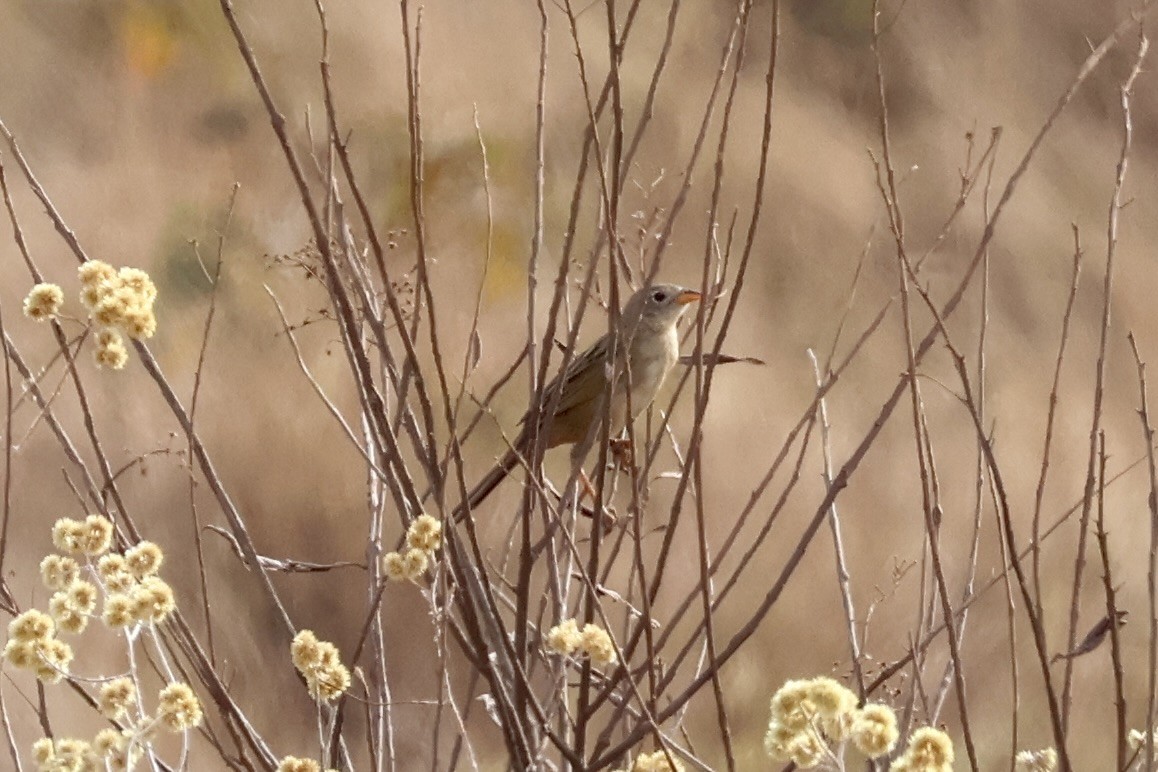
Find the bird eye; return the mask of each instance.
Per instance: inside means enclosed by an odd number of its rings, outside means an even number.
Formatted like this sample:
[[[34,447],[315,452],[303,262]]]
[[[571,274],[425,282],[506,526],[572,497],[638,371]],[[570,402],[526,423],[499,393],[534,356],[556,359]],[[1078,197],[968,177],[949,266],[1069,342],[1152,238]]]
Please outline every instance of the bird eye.
[[[652,294],[652,300],[658,303],[662,303],[666,299],[666,295],[663,290],[658,290]]]

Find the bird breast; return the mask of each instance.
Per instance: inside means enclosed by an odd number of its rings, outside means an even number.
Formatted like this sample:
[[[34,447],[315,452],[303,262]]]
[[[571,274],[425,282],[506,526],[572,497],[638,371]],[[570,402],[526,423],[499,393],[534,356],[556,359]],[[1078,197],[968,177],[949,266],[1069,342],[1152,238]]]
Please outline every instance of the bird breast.
[[[650,405],[661,387],[666,375],[678,359],[678,336],[674,327],[662,336],[662,345],[639,345],[637,340],[629,347],[627,366],[630,370],[630,377],[622,379],[621,388],[625,390],[630,384],[631,392],[631,406],[633,414],[637,415]]]

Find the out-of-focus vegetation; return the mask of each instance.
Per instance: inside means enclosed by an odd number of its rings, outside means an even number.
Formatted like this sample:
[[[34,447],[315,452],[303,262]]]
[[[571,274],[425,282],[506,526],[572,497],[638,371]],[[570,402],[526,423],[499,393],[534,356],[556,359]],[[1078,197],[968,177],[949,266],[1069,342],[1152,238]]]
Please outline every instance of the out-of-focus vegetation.
[[[0,114],[44,187],[91,257],[147,269],[157,284],[159,328],[149,346],[183,400],[192,393],[211,298],[216,314],[201,368],[196,425],[262,554],[319,563],[367,559],[366,466],[300,371],[267,287],[282,300],[312,373],[358,430],[359,401],[299,198],[264,109],[217,3],[113,0],[99,3],[0,0]],[[882,152],[871,1],[799,0],[783,2],[765,207],[727,351],[767,362],[719,368],[703,422],[702,474],[713,551],[817,390],[807,349],[827,354],[864,256],[838,357],[898,289],[898,262],[873,163]],[[1000,461],[1020,547],[1027,541],[1078,226],[1084,256],[1061,376],[1043,521],[1051,523],[1083,496],[1107,264],[1107,220],[1123,133],[1119,89],[1136,59],[1132,37],[1109,54],[1058,120],[1018,187],[989,245],[984,372],[985,427]],[[917,257],[936,244],[920,279],[942,301],[973,256],[1002,187],[1091,49],[1129,13],[1132,3],[984,1],[882,4],[880,56],[905,239]],[[458,379],[481,286],[480,358],[466,389],[480,399],[525,345],[527,268],[533,234],[540,12],[528,2],[428,2],[421,10],[421,89],[427,253],[447,371]],[[868,675],[907,654],[923,618],[941,613],[932,596],[912,418],[904,407],[891,418],[838,502]],[[405,52],[398,6],[356,2],[327,4],[331,77],[351,161],[407,309],[414,303],[417,242],[412,211]],[[90,381],[89,402],[136,519],[166,551],[167,575],[194,621],[201,621],[193,520],[222,524],[178,428],[144,372],[134,362]],[[1144,456],[1135,365],[1126,335],[1134,333],[1142,360],[1158,361],[1153,244],[1158,243],[1158,90],[1146,66],[1133,89],[1133,142],[1115,250],[1102,423],[1111,475]],[[847,634],[829,538],[823,533],[749,643],[720,673],[739,769],[762,767],[768,700],[786,679],[851,673]],[[619,235],[629,263],[650,254],[679,190],[736,10],[732,3],[683,3],[649,126],[623,184]],[[276,751],[311,755],[316,717],[257,583],[225,540],[204,531],[209,589],[225,681]],[[1028,625],[1015,609],[1013,657],[1001,584],[972,606],[961,654],[981,768],[1004,767],[1014,751],[1054,742]],[[316,189],[327,172],[327,120],[318,68],[322,42],[313,3],[237,2],[237,12]],[[976,435],[949,355],[939,344],[920,368],[928,447],[938,473],[939,543],[954,604],[966,593],[978,472]],[[21,609],[45,600],[36,572],[55,518],[84,512],[68,483],[71,467],[15,381],[10,537],[4,577]],[[545,314],[563,245],[588,116],[567,17],[549,2],[543,232],[538,312]],[[1143,463],[1106,487],[1104,510],[1119,606],[1132,614],[1120,637],[1131,728],[1147,723],[1149,485]],[[431,761],[431,696],[440,686],[423,596],[391,585],[385,603],[384,626],[399,759]],[[753,204],[773,4],[754,4],[722,174],[717,239],[724,244],[735,213],[738,245]],[[896,305],[828,397],[831,448],[839,466],[866,432],[906,366],[903,323]],[[347,568],[272,576],[296,622],[348,652],[358,640],[367,605],[365,573]],[[714,617],[716,635],[727,641],[767,591],[825,491],[820,454],[813,447],[756,573]],[[1106,768],[1115,751],[1109,644],[1073,660],[1075,705],[1070,721],[1074,769]],[[46,329],[19,316],[20,301],[33,284],[6,221],[0,241],[0,295],[6,331],[60,396],[53,408],[79,425],[79,409]],[[663,264],[662,278],[698,287],[708,231],[718,114]],[[0,149],[15,207],[36,264],[75,301],[75,263],[3,145]],[[1065,651],[1078,531],[1076,516],[1047,541],[1040,560],[1049,655]],[[640,3],[620,71],[627,126],[640,118],[671,5]],[[502,452],[527,404],[525,371],[519,371],[462,450],[474,477]],[[607,75],[605,7],[576,7],[578,38],[593,91]],[[680,532],[672,560],[686,567],[666,585],[652,614],[659,620],[699,579],[695,531]],[[41,734],[30,682],[6,682],[9,717],[22,752]],[[975,585],[985,584],[1004,564],[986,475]],[[598,177],[588,176],[572,258],[580,272],[599,242]],[[1078,638],[1105,613],[1099,557],[1090,536]],[[979,373],[980,291],[975,289],[948,325]],[[937,237],[997,126],[1002,136],[963,213]],[[498,729],[472,717],[484,768],[506,758]],[[706,688],[687,717],[691,731],[714,732],[717,711]],[[48,695],[54,725],[97,720],[67,698]],[[922,688],[936,694],[948,654],[944,644],[929,651]],[[674,412],[673,431],[685,448],[693,412],[687,397]],[[1014,662],[1020,694],[1018,747],[1010,746]],[[911,695],[911,669],[889,682],[898,707]],[[605,317],[590,308],[579,346],[604,331]],[[513,511],[519,497],[513,484],[498,490],[494,511]],[[213,769],[214,750],[199,741],[190,769]],[[959,738],[956,696],[936,716]],[[479,526],[487,544],[502,543],[499,515]],[[658,476],[651,496],[667,505],[676,485]],[[722,767],[724,751],[711,740],[701,757]],[[488,152],[489,207],[475,119]],[[216,293],[211,280],[221,234],[223,266]],[[921,335],[933,320],[913,295]],[[386,518],[386,549],[405,531]],[[563,480],[565,461],[548,455],[548,468]],[[654,471],[679,469],[669,450]],[[112,658],[87,673],[122,667]],[[666,508],[647,511],[656,529]]]

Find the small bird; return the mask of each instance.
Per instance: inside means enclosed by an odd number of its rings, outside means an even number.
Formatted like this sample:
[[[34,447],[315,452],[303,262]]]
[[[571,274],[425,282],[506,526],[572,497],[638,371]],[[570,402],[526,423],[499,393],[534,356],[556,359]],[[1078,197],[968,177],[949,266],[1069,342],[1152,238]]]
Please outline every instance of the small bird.
[[[627,301],[618,320],[614,385],[614,392],[610,394],[610,432],[613,436],[651,404],[669,372],[679,359],[679,340],[676,327],[689,305],[701,299],[700,292],[669,284],[655,284],[639,290]],[[573,460],[591,430],[602,418],[604,397],[608,392],[610,335],[606,333],[589,348],[574,358],[565,371],[549,383],[544,391],[543,404],[545,412],[554,406],[553,416],[540,415],[538,429],[545,449],[573,443]],[[460,505],[459,516],[479,505],[530,451],[531,435],[528,412],[520,422],[524,426],[512,447],[468,495],[464,506]],[[629,400],[632,416],[627,416]]]
[[[1051,660],[1051,664],[1060,660],[1071,659],[1084,655],[1098,648],[1106,639],[1111,630],[1111,626],[1121,628],[1127,621],[1128,612],[1124,610],[1117,610],[1112,623],[1109,615],[1105,616],[1091,628],[1084,639],[1070,652],[1055,654]]]

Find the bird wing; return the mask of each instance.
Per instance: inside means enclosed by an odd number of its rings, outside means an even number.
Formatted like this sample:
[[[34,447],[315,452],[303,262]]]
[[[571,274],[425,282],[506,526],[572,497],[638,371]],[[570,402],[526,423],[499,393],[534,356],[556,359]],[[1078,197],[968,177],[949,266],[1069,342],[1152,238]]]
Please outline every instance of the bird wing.
[[[600,395],[606,384],[605,366],[609,337],[605,334],[587,349],[572,360],[564,372],[549,383],[544,391],[543,405],[548,408],[554,401],[556,395],[562,388],[562,392],[555,410],[555,416],[565,414],[577,406],[593,400]],[[521,418],[520,424],[525,423],[530,411]]]

